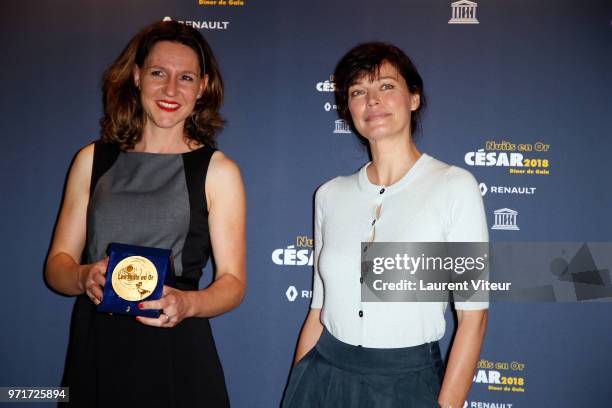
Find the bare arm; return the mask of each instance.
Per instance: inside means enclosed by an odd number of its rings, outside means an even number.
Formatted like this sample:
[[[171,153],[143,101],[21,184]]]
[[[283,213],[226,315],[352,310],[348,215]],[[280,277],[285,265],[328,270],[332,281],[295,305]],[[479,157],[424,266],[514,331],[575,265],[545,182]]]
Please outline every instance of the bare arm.
[[[209,211],[209,226],[213,252],[216,264],[216,279],[209,287],[198,292],[190,292],[191,300],[190,316],[206,317],[219,315],[235,308],[241,303],[246,291],[246,199],[241,175],[238,166],[221,152],[216,152],[211,159],[205,187]]]
[[[298,341],[298,343],[294,363],[295,364],[315,346],[321,335],[323,330],[323,326],[320,320],[321,309],[311,308],[307,316],[301,331]]]
[[[322,224],[323,212],[322,208],[323,194],[322,189],[318,189],[315,195],[314,240],[314,259],[313,296],[310,309],[303,326],[299,337],[294,360],[295,365],[315,346],[321,335],[324,327],[321,321],[321,309],[323,305],[324,290],[321,278],[318,269],[318,265],[320,252],[323,245]]]
[[[98,304],[102,296],[100,285],[104,285],[105,260],[89,265],[80,265],[79,260],[84,247],[86,235],[86,217],[93,159],[94,145],[92,144],[80,150],[73,163],[69,174],[64,197],[50,251],[46,262],[45,275],[47,282],[54,290],[67,295],[77,295],[88,291],[88,295]]]
[[[457,310],[458,320],[458,329],[452,347],[442,387],[438,399],[441,406],[445,408],[449,406],[453,408],[462,407],[471,387],[476,366],[479,359],[481,347],[483,342],[487,324],[488,310],[477,310],[473,311],[463,310]]]
[[[163,310],[159,318],[136,317],[140,322],[147,325],[169,328],[175,326],[184,319],[190,317],[210,317],[220,315],[237,307],[244,297],[246,288],[246,240],[245,236],[246,200],[242,180],[238,166],[221,152],[217,151],[212,156],[207,173],[205,191],[209,215],[208,222],[212,248],[216,265],[216,274],[214,282],[207,288],[197,291],[183,291],[164,286],[162,298],[158,300],[141,302],[141,308]]]

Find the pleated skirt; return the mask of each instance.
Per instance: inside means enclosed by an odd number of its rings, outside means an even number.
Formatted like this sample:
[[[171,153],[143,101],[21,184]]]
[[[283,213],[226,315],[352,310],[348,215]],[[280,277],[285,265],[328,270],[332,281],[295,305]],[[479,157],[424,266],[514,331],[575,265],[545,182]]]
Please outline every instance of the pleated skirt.
[[[438,343],[434,342],[406,348],[384,349],[367,348],[350,345],[339,341],[325,329],[318,342],[293,368],[282,404],[283,408],[349,407],[354,408],[438,408],[437,398],[441,387],[444,371]]]

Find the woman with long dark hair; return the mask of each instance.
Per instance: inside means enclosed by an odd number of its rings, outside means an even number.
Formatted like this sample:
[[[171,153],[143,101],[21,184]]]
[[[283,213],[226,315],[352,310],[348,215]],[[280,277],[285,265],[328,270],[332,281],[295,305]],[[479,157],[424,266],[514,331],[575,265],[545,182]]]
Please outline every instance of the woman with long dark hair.
[[[223,373],[213,339],[208,319],[237,307],[243,299],[246,283],[245,258],[245,195],[238,166],[216,148],[215,137],[225,122],[218,113],[223,100],[223,84],[218,65],[209,45],[198,31],[177,22],[166,21],[149,25],[135,36],[104,76],[104,114],[101,139],[85,147],[77,154],[69,174],[65,195],[46,266],[46,277],[50,286],[60,293],[77,296],[74,309],[63,385],[70,388],[70,404],[87,407],[121,405],[156,407],[221,407],[229,405]],[[174,286],[164,286],[161,299],[140,302],[139,308],[161,310],[159,318],[123,316],[96,312],[96,306],[102,302],[107,264],[106,250],[110,242],[171,249]],[[213,284],[203,289],[198,288],[203,267],[214,254],[215,274]]]

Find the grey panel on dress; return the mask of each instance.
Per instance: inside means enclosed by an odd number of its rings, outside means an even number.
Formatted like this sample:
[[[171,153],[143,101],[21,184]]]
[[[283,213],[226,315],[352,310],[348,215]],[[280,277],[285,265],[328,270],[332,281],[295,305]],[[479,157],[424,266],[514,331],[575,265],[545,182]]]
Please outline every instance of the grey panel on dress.
[[[182,251],[189,228],[190,209],[182,156],[178,154],[159,154],[128,152],[120,152],[115,163],[99,180],[90,197],[88,212],[87,238],[88,242],[87,262],[94,262],[104,257],[109,243],[114,242],[153,247],[171,249],[176,276],[182,276]]]

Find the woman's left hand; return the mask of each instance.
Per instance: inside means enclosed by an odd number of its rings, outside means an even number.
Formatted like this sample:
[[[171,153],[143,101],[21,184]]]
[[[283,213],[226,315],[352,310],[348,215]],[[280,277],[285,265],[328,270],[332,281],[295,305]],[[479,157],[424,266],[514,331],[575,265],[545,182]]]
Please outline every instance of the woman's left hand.
[[[191,299],[188,292],[183,291],[164,285],[162,296],[159,300],[147,301],[139,303],[139,308],[143,310],[152,309],[157,310],[161,310],[161,315],[157,318],[150,318],[138,316],[136,320],[145,325],[168,328],[176,326],[185,318],[190,317]]]

